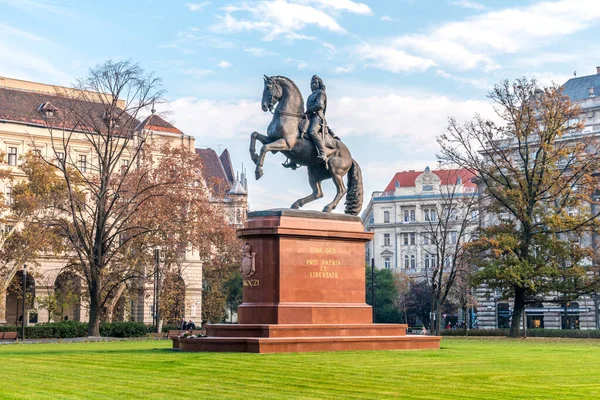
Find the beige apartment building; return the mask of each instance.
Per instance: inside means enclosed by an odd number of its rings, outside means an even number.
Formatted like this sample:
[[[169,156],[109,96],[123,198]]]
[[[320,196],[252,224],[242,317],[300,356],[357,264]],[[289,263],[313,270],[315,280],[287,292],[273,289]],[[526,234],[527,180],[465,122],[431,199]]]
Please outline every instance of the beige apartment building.
[[[69,157],[76,162],[82,172],[95,162],[89,141],[75,134],[68,147],[69,154],[55,153],[47,124],[51,124],[53,116],[70,97],[78,93],[72,89],[8,78],[0,76],[0,152],[6,153],[4,168],[8,168],[12,177],[17,180],[26,178],[19,167],[22,155],[34,150],[47,159],[58,157]],[[223,211],[232,224],[241,224],[247,213],[247,189],[244,175],[234,178],[234,171],[227,149],[219,156],[211,149],[195,149],[195,140],[156,114],[152,114],[143,121],[138,123],[136,128],[148,136],[149,141],[182,146],[197,154],[204,161],[208,181],[222,180],[221,190],[213,200],[223,205]],[[26,322],[30,324],[60,320],[87,321],[87,306],[83,300],[65,307],[53,316],[43,306],[43,299],[65,285],[85,293],[84,281],[71,273],[62,272],[67,260],[62,258],[44,257],[36,261],[38,265],[33,276],[29,275],[27,282],[27,290],[36,299],[26,318]],[[201,317],[202,291],[202,267],[197,253],[187,251],[178,285],[184,285],[185,318],[199,321]],[[117,319],[153,323],[153,282],[138,282],[138,296],[129,296],[127,303],[118,304]],[[22,315],[19,296],[4,287],[0,287],[0,324],[20,324]],[[0,182],[0,193],[4,194],[5,201],[11,201],[11,188],[9,182]],[[19,227],[6,222],[1,228],[4,233]],[[18,271],[12,279],[14,284],[22,281],[22,272]],[[86,106],[98,108],[102,105],[89,100]],[[130,163],[125,154],[121,160],[123,164]]]

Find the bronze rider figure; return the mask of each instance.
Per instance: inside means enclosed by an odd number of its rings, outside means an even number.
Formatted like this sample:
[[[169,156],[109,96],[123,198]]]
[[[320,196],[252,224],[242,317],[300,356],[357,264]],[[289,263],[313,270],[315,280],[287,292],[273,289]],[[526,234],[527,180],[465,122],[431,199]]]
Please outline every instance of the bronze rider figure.
[[[326,123],[325,116],[327,104],[326,88],[321,78],[316,75],[314,75],[311,80],[311,88],[312,92],[307,101],[307,109],[306,114],[309,119],[309,127],[307,132],[313,143],[318,153],[318,159],[327,166],[327,156],[326,156],[324,140]]]

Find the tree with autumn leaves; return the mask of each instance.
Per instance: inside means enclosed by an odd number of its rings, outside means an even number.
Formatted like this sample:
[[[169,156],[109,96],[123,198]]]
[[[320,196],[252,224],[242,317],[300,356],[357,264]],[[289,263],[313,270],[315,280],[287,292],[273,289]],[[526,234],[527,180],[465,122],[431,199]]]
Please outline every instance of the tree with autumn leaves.
[[[79,81],[74,90],[64,94],[63,106],[52,120],[47,121],[52,157],[44,158],[39,153],[30,155],[23,163],[23,171],[30,171],[14,201],[22,196],[38,200],[26,212],[44,216],[35,221],[58,237],[65,257],[69,259],[68,268],[84,279],[89,305],[89,336],[98,336],[100,319],[111,319],[116,304],[126,289],[143,289],[147,281],[154,279],[153,256],[155,249],[160,249],[162,256],[160,278],[183,273],[185,253],[195,253],[206,273],[214,269],[231,269],[239,250],[233,229],[228,224],[218,203],[210,202],[213,195],[205,181],[200,157],[180,142],[174,143],[154,139],[148,131],[138,128],[140,117],[161,100],[160,80],[128,61],[114,62],[109,61],[91,70],[88,78]],[[88,149],[87,158],[78,157],[73,150],[74,145]],[[169,309],[169,298],[165,296],[160,308]],[[204,294],[210,300],[210,291]]]
[[[598,230],[598,179],[600,142],[592,135],[582,135],[583,124],[578,120],[580,109],[571,103],[558,86],[539,88],[535,80],[523,78],[512,82],[505,81],[494,87],[489,96],[494,103],[500,124],[477,116],[471,121],[464,123],[451,119],[446,133],[438,139],[442,159],[474,173],[480,188],[480,209],[485,214],[478,238],[468,245],[470,261],[477,266],[476,281],[501,292],[503,297],[514,299],[511,329],[511,336],[518,336],[522,313],[526,305],[543,300],[561,303],[585,293],[592,293],[598,286],[597,263],[592,250],[596,244],[589,241]]]

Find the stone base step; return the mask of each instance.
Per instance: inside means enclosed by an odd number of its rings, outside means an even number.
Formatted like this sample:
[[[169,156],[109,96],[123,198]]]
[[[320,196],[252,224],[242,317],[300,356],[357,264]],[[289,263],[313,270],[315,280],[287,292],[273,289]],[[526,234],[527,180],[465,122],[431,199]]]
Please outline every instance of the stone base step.
[[[333,337],[287,337],[283,338],[239,337],[211,337],[179,339],[179,350],[186,352],[235,352],[268,353],[313,352],[367,350],[404,350],[439,349],[441,337],[437,336],[408,336],[355,336]]]
[[[267,338],[300,337],[341,337],[364,336],[406,336],[407,324],[354,324],[350,325],[322,324],[213,324],[206,325],[207,337],[256,337]]]

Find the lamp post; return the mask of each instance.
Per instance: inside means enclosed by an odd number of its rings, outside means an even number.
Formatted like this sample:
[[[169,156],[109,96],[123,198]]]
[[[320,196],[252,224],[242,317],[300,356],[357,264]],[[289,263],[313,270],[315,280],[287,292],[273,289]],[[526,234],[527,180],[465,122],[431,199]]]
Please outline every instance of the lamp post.
[[[373,323],[375,323],[375,288],[374,284],[375,276],[375,271],[374,258],[371,258],[371,297],[372,301],[373,319]]]
[[[160,259],[160,250],[155,248],[154,253],[155,268],[154,279],[154,314],[153,318],[155,322],[156,333],[160,333],[159,312],[159,307],[160,285],[160,271],[159,267]]]
[[[26,293],[27,271],[27,267],[25,264],[23,267],[23,273],[22,294],[22,341],[26,340],[25,339],[25,326],[26,314],[25,316],[26,310],[26,299],[27,291]]]

